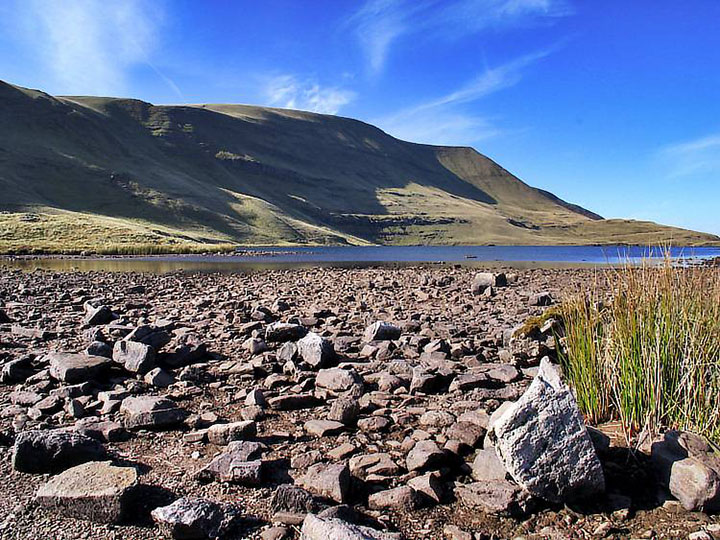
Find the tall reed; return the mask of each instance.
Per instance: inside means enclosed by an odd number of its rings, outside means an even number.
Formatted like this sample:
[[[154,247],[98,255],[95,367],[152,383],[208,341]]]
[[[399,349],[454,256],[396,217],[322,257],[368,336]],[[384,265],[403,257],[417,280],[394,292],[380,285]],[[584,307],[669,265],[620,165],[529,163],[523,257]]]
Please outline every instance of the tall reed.
[[[629,437],[643,430],[653,433],[662,428],[690,429],[720,441],[720,270],[710,268],[682,268],[666,259],[662,266],[648,262],[636,267],[628,265],[608,272],[609,295],[597,284],[566,300],[561,310],[565,326],[565,354],[560,357],[567,377],[576,393],[579,406],[590,422],[620,420]]]

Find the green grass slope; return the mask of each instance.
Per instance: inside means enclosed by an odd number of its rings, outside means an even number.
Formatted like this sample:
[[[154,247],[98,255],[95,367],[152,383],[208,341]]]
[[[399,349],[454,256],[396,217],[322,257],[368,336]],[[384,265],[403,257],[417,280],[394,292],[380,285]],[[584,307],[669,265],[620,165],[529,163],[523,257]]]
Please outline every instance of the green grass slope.
[[[91,250],[129,252],[149,249],[170,251],[218,249],[229,244],[272,245],[363,243],[406,244],[541,244],[675,241],[686,245],[719,241],[718,237],[646,223],[604,220],[595,214],[528,185],[471,148],[440,147],[401,142],[369,124],[345,118],[297,111],[238,105],[155,106],[138,100],[89,97],[57,97],[0,82],[0,251],[32,251],[55,252]]]

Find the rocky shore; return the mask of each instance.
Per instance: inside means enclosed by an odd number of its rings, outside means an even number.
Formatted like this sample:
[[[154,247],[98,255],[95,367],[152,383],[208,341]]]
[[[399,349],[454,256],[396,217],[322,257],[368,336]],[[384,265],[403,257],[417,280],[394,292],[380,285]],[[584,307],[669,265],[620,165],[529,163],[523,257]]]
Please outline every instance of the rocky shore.
[[[587,428],[557,370],[558,322],[547,312],[562,295],[603,276],[594,270],[543,269],[489,273],[449,265],[393,268],[282,270],[232,274],[33,273],[0,272],[0,538],[6,539],[299,538],[306,540],[576,538],[720,538],[720,522],[713,514],[720,501],[720,461],[700,437],[674,433],[630,453],[617,425]]]

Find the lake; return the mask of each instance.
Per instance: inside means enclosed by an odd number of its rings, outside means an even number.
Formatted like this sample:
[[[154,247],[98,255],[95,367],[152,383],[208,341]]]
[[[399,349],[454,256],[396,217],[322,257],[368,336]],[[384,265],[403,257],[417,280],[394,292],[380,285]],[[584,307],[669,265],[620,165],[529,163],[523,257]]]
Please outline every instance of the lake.
[[[333,246],[326,247],[268,248],[246,248],[236,255],[187,255],[87,258],[54,258],[2,259],[0,263],[3,267],[30,270],[37,268],[64,271],[136,271],[141,272],[200,271],[238,271],[317,266],[343,266],[402,265],[421,263],[455,263],[478,266],[509,266],[519,268],[558,266],[580,266],[635,264],[646,258],[660,260],[663,256],[663,249],[634,246],[379,246],[357,247]],[[720,247],[674,247],[670,253],[673,258],[699,260],[720,257]]]

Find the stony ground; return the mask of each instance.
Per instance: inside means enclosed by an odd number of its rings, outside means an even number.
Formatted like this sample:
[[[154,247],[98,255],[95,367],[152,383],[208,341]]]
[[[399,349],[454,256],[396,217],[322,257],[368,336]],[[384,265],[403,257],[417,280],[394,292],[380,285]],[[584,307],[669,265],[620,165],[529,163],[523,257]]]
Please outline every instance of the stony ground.
[[[270,499],[279,484],[296,483],[314,491],[318,487],[302,480],[314,463],[350,463],[352,486],[346,500],[362,523],[402,533],[407,539],[538,538],[682,538],[701,530],[718,533],[717,518],[686,511],[660,494],[641,456],[631,456],[618,436],[602,457],[609,494],[575,508],[543,505],[523,517],[499,517],[468,506],[454,496],[456,488],[473,481],[471,464],[482,442],[483,422],[503,401],[519,397],[531,381],[541,356],[554,354],[554,338],[546,331],[539,339],[513,338],[512,330],[547,309],[545,291],[556,299],[599,276],[592,270],[508,270],[511,283],[478,296],[470,293],[475,269],[440,265],[398,268],[282,270],[242,274],[143,274],[11,272],[0,273],[0,306],[8,319],[0,323],[0,360],[5,385],[0,383],[0,535],[3,539],[158,538],[158,531],[148,512],[183,495],[236,504],[244,517],[230,538],[275,538],[267,531],[273,524],[284,527],[288,538],[299,538],[299,525],[273,515]],[[108,420],[122,424],[126,416],[119,410],[123,396],[166,395],[189,415],[179,426],[131,430],[127,439],[103,442],[114,461],[137,466],[144,489],[122,525],[102,525],[58,516],[33,500],[37,491],[51,476],[18,472],[11,465],[12,446],[18,432]],[[80,395],[71,398],[48,369],[48,352],[80,352],[103,341],[111,345],[144,324],[167,333],[172,340],[161,348],[155,362],[165,369],[143,376],[119,369],[92,380]],[[257,486],[197,479],[196,473],[225,448],[208,441],[207,428],[214,424],[254,419],[258,440],[266,445],[262,482]],[[358,374],[348,387],[335,371],[320,385],[317,367],[308,366],[287,343],[265,340],[267,327],[277,321],[296,323],[331,342],[338,356],[326,368],[339,365]],[[428,470],[437,472],[441,503],[367,500],[374,492],[405,485]],[[326,419],[333,403],[344,393],[356,398],[360,408],[346,426],[323,436],[307,426],[306,421]],[[407,458],[417,441],[433,440],[444,453],[444,460],[410,472]],[[391,341],[370,341],[364,330],[377,321],[391,321],[403,331],[400,337]],[[101,324],[88,324],[88,303],[110,307],[116,318]],[[277,399],[294,394],[316,399],[297,410],[279,410]],[[253,406],[258,388],[271,406]],[[372,471],[372,456],[382,455],[386,466]],[[320,495],[321,506],[338,504]]]

